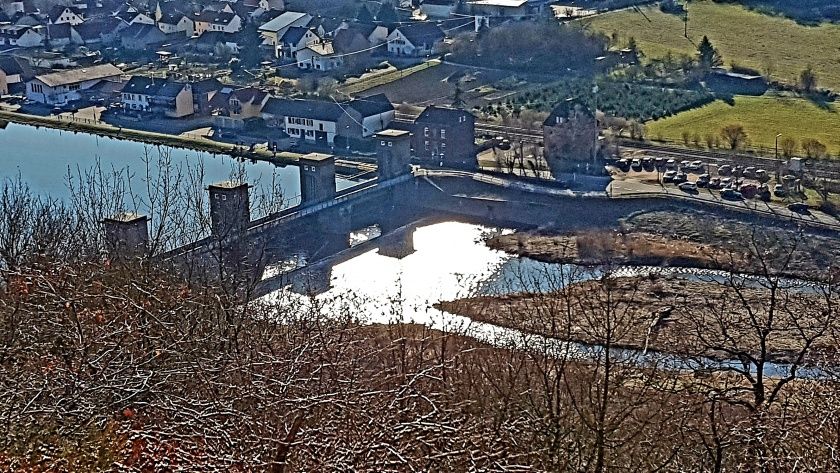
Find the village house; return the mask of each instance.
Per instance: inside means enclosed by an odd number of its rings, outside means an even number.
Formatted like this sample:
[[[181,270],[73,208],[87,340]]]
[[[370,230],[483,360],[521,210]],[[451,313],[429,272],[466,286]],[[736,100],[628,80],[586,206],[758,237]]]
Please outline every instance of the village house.
[[[262,115],[268,126],[280,128],[292,138],[324,146],[348,146],[351,142],[363,140],[388,127],[394,119],[395,111],[392,105],[382,93],[376,96],[340,103],[318,100],[302,100],[273,98],[267,103]]]
[[[546,1],[542,0],[471,0],[466,3],[467,10],[470,14],[475,15],[489,17],[502,17],[517,20],[522,20],[534,16],[541,15],[544,9]]]
[[[25,82],[29,80],[34,76],[28,63],[23,59],[12,56],[0,56],[0,95],[21,94],[25,93]]]
[[[191,115],[195,112],[191,85],[187,83],[176,82],[171,80],[134,76],[126,83],[121,92],[121,102],[124,110],[129,110],[156,113],[161,113],[171,118],[180,118]]]
[[[475,138],[474,130],[475,126],[475,117],[469,112],[462,110],[428,106],[416,119],[413,126],[412,146],[416,157],[430,160],[435,164],[454,167],[475,167],[476,163]]]
[[[394,55],[409,56],[424,56],[437,53],[445,35],[441,28],[432,23],[424,22],[416,22],[398,26],[387,38],[388,44],[387,48],[389,53]]]
[[[224,11],[216,12],[208,10],[198,14],[194,14],[191,18],[194,24],[194,35],[200,36],[206,32],[211,31],[229,33],[236,33],[240,31],[242,27],[242,22],[241,18],[238,14]]]
[[[276,57],[282,57],[282,38],[291,27],[305,27],[314,17],[306,13],[296,12],[285,12],[259,27],[258,31],[263,39],[263,45],[271,47],[274,51]]]
[[[0,47],[8,47],[29,48],[42,46],[45,40],[44,27],[35,27],[16,25],[0,25]]]
[[[598,127],[594,112],[586,106],[578,101],[570,99],[560,103],[554,108],[543,124],[544,156],[552,171],[555,175],[562,172],[585,171],[596,163],[598,151]]]
[[[317,42],[321,39],[315,30],[307,27],[294,26],[287,29],[280,41],[277,51],[279,57],[290,59],[294,59],[297,52],[303,49],[310,44]]]
[[[451,17],[456,10],[458,1],[456,0],[424,0],[420,6],[420,10],[427,18],[434,19],[445,19]]]
[[[123,21],[128,24],[144,24],[153,25],[156,23],[154,18],[142,12],[137,11],[132,9],[122,12],[115,16]]]
[[[191,82],[194,108],[195,113],[203,116],[208,115],[212,112],[212,99],[216,94],[225,88],[224,84],[214,78]]]
[[[194,35],[195,25],[193,21],[186,15],[178,13],[163,13],[161,17],[157,22],[157,25],[161,32],[165,34],[183,33],[187,37],[191,37]]]
[[[214,95],[210,102],[214,125],[219,128],[238,129],[244,128],[246,120],[261,118],[264,107],[271,97],[267,92],[251,87],[236,89],[225,87]]]
[[[304,48],[296,52],[295,58],[297,63],[298,68],[305,70],[322,71],[328,71],[336,69],[343,65],[343,56],[337,54],[334,49],[332,41],[320,40],[320,41],[309,44]]]
[[[127,50],[140,51],[149,49],[150,46],[160,44],[167,40],[167,35],[162,32],[159,28],[153,25],[139,24],[134,24],[120,31],[120,43],[122,47]]]
[[[85,68],[73,69],[39,75],[28,81],[26,91],[27,100],[51,105],[64,104],[81,98],[80,90],[88,89],[103,81],[120,82],[123,71],[111,64],[103,64]]]
[[[70,6],[56,5],[49,10],[48,20],[50,24],[62,24],[79,25],[85,21],[83,10],[74,6]]]

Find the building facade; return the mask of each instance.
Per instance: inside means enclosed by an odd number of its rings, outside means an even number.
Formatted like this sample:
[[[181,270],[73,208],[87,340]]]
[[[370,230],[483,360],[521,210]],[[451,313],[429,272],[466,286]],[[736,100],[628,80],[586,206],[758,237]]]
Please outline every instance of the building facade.
[[[474,168],[476,164],[475,135],[475,117],[465,110],[444,108],[431,106],[426,108],[414,122],[412,142],[415,156],[441,166]]]

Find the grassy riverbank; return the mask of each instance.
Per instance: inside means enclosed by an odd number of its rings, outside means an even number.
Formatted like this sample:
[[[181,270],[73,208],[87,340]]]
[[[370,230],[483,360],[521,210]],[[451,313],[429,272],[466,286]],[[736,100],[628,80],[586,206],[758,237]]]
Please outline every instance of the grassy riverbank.
[[[188,136],[159,133],[114,126],[104,123],[83,122],[58,118],[24,114],[4,110],[0,110],[0,120],[31,126],[42,126],[55,129],[84,133],[88,133],[123,140],[135,141],[176,148],[184,148],[213,153],[274,162],[295,162],[300,155],[292,153],[280,153],[274,154],[265,150],[256,150],[252,152],[232,144]]]

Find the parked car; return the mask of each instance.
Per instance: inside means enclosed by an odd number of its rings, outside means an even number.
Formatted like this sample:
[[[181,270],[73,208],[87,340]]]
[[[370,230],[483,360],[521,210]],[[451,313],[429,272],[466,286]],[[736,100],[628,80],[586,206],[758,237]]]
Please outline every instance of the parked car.
[[[698,160],[691,162],[692,169],[696,171],[701,171],[704,169],[704,165],[702,161]]]
[[[697,193],[698,189],[696,183],[692,182],[683,182],[677,187],[684,192],[691,193]]]
[[[750,199],[754,197],[758,194],[758,190],[759,190],[757,186],[753,184],[743,184],[738,189],[742,196],[746,198]]]
[[[728,165],[723,165],[718,168],[718,174],[722,176],[730,176],[732,173],[732,166]]]
[[[720,189],[721,187],[721,179],[718,177],[713,177],[715,178],[711,178],[708,184],[708,188],[713,189]]]
[[[744,168],[743,175],[746,177],[751,178],[755,176],[756,167],[751,166]]]
[[[642,166],[645,171],[650,172],[654,171],[655,169],[655,165],[653,159],[649,157],[646,157],[642,159]]]
[[[736,177],[742,177],[743,175],[743,168],[740,166],[736,166],[732,168],[732,175]]]
[[[732,186],[734,181],[732,177],[726,177],[720,180],[720,186],[724,188]]]
[[[755,179],[763,183],[765,183],[770,180],[768,174],[767,176],[767,171],[763,169],[757,169],[754,174]]]
[[[690,170],[691,168],[691,162],[687,160],[683,160],[680,164],[680,169],[684,171]]]
[[[677,183],[682,183],[687,181],[687,174],[683,172],[679,171],[681,172],[677,172],[674,178],[674,182]]]
[[[665,183],[673,183],[677,172],[673,170],[669,170],[664,173],[662,177],[662,182]]]
[[[773,194],[777,197],[781,198],[785,198],[787,196],[787,192],[785,188],[782,184],[776,184],[774,187]]]
[[[669,159],[666,163],[666,167],[669,169],[675,169],[677,165],[675,160],[673,159]]]
[[[623,172],[628,172],[630,169],[630,162],[626,159],[621,159],[616,162],[616,167]]]
[[[632,160],[631,167],[632,170],[638,172],[642,171],[642,164],[640,159],[636,158]]]
[[[794,203],[787,205],[788,209],[794,212],[802,214],[810,214],[810,208],[807,204],[800,202],[796,202],[798,203]]]
[[[734,190],[730,188],[726,188],[721,193],[721,198],[728,200],[742,200],[743,197],[740,192]]]
[[[709,184],[711,179],[709,175],[707,174],[703,174],[698,177],[698,178],[696,182],[697,186],[702,188],[704,187],[708,187]]]

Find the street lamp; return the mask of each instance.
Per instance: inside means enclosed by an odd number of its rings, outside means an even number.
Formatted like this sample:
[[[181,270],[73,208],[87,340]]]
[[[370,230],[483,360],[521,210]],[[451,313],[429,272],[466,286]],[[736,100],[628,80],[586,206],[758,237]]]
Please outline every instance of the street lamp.
[[[776,171],[776,180],[778,183],[780,172],[779,152],[778,148],[779,144],[779,139],[782,135],[782,133],[777,133],[775,137],[775,149]]]

